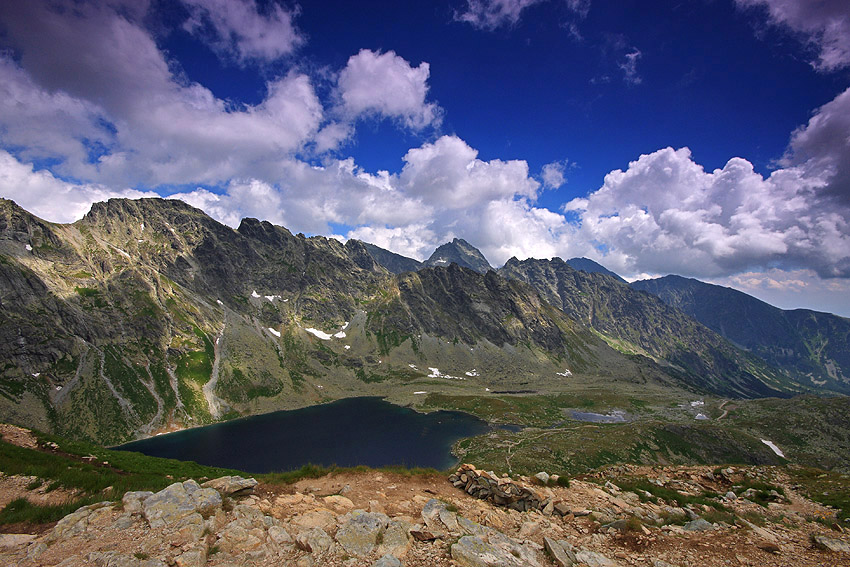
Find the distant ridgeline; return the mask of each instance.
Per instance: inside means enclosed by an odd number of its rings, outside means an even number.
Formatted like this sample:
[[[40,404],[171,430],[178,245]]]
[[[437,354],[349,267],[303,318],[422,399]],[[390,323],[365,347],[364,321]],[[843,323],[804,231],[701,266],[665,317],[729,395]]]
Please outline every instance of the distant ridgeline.
[[[354,395],[410,395],[447,388],[479,394],[487,388],[545,390],[569,374],[575,379],[648,383],[731,397],[789,396],[802,391],[848,392],[847,319],[811,312],[749,311],[746,327],[728,313],[740,313],[740,305],[702,292],[679,295],[649,281],[631,286],[589,259],[516,260],[495,271],[480,252],[461,238],[440,246],[424,264],[363,242],[303,236],[255,219],[245,219],[235,231],[181,201],[156,199],[98,202],[81,221],[65,225],[45,222],[7,200],[0,201],[0,414],[5,420],[100,443],[115,443],[154,433],[238,416],[305,406]],[[767,326],[782,339],[773,344],[741,333]],[[700,300],[711,296],[708,308]]]

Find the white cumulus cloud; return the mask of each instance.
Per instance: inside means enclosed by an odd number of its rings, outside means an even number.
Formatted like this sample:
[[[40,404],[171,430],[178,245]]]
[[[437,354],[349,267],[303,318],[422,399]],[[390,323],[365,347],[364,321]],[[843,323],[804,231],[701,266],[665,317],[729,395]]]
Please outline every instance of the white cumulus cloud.
[[[398,119],[411,129],[419,130],[427,126],[438,126],[442,118],[442,109],[435,103],[426,101],[430,68],[426,61],[415,67],[392,51],[381,53],[362,48],[359,53],[349,58],[346,66],[339,75],[338,87],[343,109],[346,115],[353,118],[362,115],[374,115]]]
[[[117,190],[102,185],[69,183],[55,177],[50,172],[43,170],[36,171],[31,163],[23,163],[4,150],[0,150],[0,195],[14,201],[20,206],[39,217],[49,221],[69,223],[78,220],[88,212],[92,203],[107,200],[111,198],[128,198],[159,197],[157,193],[140,191],[129,189]]]

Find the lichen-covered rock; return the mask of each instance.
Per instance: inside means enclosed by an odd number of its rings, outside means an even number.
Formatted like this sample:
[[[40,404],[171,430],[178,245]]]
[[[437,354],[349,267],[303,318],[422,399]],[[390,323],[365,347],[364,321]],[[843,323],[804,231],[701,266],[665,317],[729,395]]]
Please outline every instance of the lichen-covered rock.
[[[297,547],[310,553],[317,554],[324,554],[329,552],[334,546],[334,541],[322,528],[312,528],[298,534],[295,539]]]
[[[48,537],[46,541],[50,543],[71,537],[85,531],[92,519],[92,515],[98,510],[112,505],[112,502],[101,502],[94,504],[81,507],[76,511],[62,518],[56,525]]]
[[[401,567],[402,565],[398,558],[392,555],[388,554],[383,556],[372,564],[372,567]]]
[[[546,550],[550,555],[555,563],[559,567],[571,567],[576,564],[577,560],[575,554],[572,550],[572,546],[568,542],[557,541],[548,537],[544,537],[544,546]]]
[[[185,488],[183,483],[178,482],[171,485],[145,499],[142,504],[144,517],[152,528],[162,528],[176,523],[180,520],[196,512],[195,502]]]
[[[383,536],[384,531],[389,523],[389,519],[385,514],[368,512],[361,510],[355,510],[340,519],[340,526],[336,534],[336,540],[348,554],[362,557],[371,554],[376,547],[379,536]]]
[[[397,520],[391,520],[388,524],[383,534],[382,540],[378,548],[378,553],[384,555],[389,554],[398,557],[404,557],[410,549],[411,544],[409,532],[412,526],[408,522]]]
[[[207,557],[207,553],[205,549],[201,547],[198,547],[187,550],[175,558],[177,567],[203,567],[206,563]]]
[[[508,552],[485,541],[480,536],[464,536],[459,539],[457,543],[451,546],[451,556],[461,567],[520,567],[524,565],[519,559]]]
[[[225,476],[215,479],[209,480],[201,485],[203,488],[214,489],[223,496],[242,496],[251,493],[258,483],[254,478],[250,478],[246,479],[240,476]]]
[[[583,563],[590,567],[619,567],[616,562],[601,554],[587,550],[581,550],[576,553],[576,558],[579,563]]]
[[[850,553],[850,545],[847,541],[827,536],[819,535],[815,535],[812,539],[816,546],[822,549],[834,552]]]
[[[142,514],[142,505],[144,500],[153,495],[153,492],[149,491],[132,491],[124,494],[122,501],[123,507],[125,512],[131,514]]]
[[[105,551],[101,552],[92,552],[87,555],[86,560],[95,567],[167,567],[165,563],[157,559],[148,558],[144,560],[134,556],[113,551]]]

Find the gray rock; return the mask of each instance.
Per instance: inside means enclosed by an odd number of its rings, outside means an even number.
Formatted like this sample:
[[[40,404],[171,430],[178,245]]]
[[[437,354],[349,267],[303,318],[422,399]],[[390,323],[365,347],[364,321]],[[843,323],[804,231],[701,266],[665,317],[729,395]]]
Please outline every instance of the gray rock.
[[[280,545],[287,543],[292,543],[293,540],[289,533],[281,526],[271,526],[268,530],[268,534],[271,539],[276,543]]]
[[[432,498],[433,499],[428,500],[423,508],[421,515],[427,527],[432,530],[442,530],[443,528],[442,522],[439,521],[441,511],[447,511],[446,504],[440,500]]]
[[[522,567],[524,563],[507,551],[489,543],[477,536],[464,536],[459,539],[457,543],[451,546],[451,556],[461,567]]]
[[[328,552],[334,547],[334,541],[322,528],[313,528],[298,534],[295,539],[297,547],[310,553],[319,554],[323,554]]]
[[[534,475],[534,478],[538,480],[544,486],[548,484],[550,477],[548,473],[541,471]]]
[[[134,556],[124,554],[114,551],[103,551],[101,552],[91,552],[86,557],[87,561],[96,567],[166,567],[166,564],[157,559],[150,559],[142,560]]]
[[[31,545],[27,548],[27,559],[34,561],[46,551],[49,547],[43,542],[38,542]]]
[[[459,532],[459,527],[457,518],[457,514],[454,512],[450,512],[447,508],[443,508],[439,510],[439,518],[442,524],[451,532]]]
[[[216,509],[222,507],[222,498],[219,492],[210,488],[199,488],[189,493],[192,499],[195,507],[195,511],[205,518],[209,517],[214,514]]]
[[[389,523],[389,519],[385,514],[366,512],[362,510],[355,510],[341,517],[341,524],[336,534],[336,541],[350,554],[356,556],[367,556],[374,550],[377,544],[378,537],[381,536]]]
[[[119,530],[124,530],[128,529],[133,526],[134,521],[131,515],[125,513],[115,520],[114,527]]]
[[[202,548],[194,548],[186,551],[175,558],[177,567],[202,567],[206,564],[207,556],[206,550]]]
[[[715,526],[709,522],[701,518],[696,519],[688,522],[682,527],[686,531],[698,532],[705,531],[714,530]]]
[[[729,491],[725,494],[725,498],[731,501],[737,500],[737,496],[733,491]]]
[[[412,526],[406,522],[395,520],[391,520],[384,531],[382,541],[379,547],[379,553],[384,554],[390,554],[397,557],[405,556],[410,547],[409,531]]]
[[[8,549],[25,546],[32,542],[32,541],[37,536],[30,534],[0,534],[0,549]]]
[[[812,539],[816,546],[822,549],[835,552],[843,552],[850,553],[850,544],[843,540],[831,537],[820,535],[815,535]]]
[[[102,502],[82,507],[60,520],[46,539],[47,544],[57,541],[65,539],[84,532],[87,528],[92,515],[95,511],[113,504],[110,502]]]
[[[559,567],[572,567],[576,562],[576,556],[571,550],[565,547],[559,542],[548,537],[544,537],[544,548],[551,556],[555,564]]]
[[[152,528],[162,528],[176,523],[180,520],[196,512],[195,502],[182,483],[177,482],[171,485],[144,500],[142,505],[144,516]],[[191,484],[188,485],[193,488]]]
[[[392,555],[388,554],[382,557],[372,564],[372,567],[401,567],[401,561]]]
[[[122,501],[123,507],[125,512],[131,514],[142,514],[142,504],[144,500],[153,495],[153,492],[147,491],[132,491],[124,494]]]
[[[226,476],[205,482],[201,486],[205,488],[213,489],[217,491],[223,496],[242,496],[252,492],[258,483],[254,478],[250,478],[246,479],[240,476]]]
[[[618,564],[614,561],[601,554],[586,550],[581,550],[575,554],[577,562],[586,564],[589,567],[618,567]]]

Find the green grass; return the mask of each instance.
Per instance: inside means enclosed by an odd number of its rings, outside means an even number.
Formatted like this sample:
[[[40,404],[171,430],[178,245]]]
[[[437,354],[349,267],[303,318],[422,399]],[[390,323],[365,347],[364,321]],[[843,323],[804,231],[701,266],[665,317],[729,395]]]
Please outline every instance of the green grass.
[[[802,486],[805,494],[813,500],[836,509],[837,511],[836,517],[845,528],[850,518],[850,475],[832,471],[826,471],[814,468],[792,466],[787,469],[793,480]]]
[[[82,506],[94,503],[103,499],[88,497],[59,505],[45,506],[34,505],[24,498],[14,500],[5,506],[0,512],[0,525],[24,523],[31,524],[43,524],[56,521],[73,512]]]
[[[78,496],[69,502],[59,506],[38,506],[25,501],[15,501],[6,506],[0,513],[0,524],[24,522],[36,524],[55,521],[82,506],[104,500],[119,500],[126,491],[143,490],[158,491],[172,483],[190,478],[213,478],[230,474],[245,474],[228,469],[200,465],[196,463],[150,457],[138,453],[111,450],[83,442],[68,441],[44,434],[36,433],[41,442],[52,441],[59,444],[63,452],[78,457],[91,455],[96,457],[96,462],[88,462],[61,454],[24,448],[0,441],[0,468],[6,475],[20,475],[37,477],[39,484],[47,483],[47,491],[61,488],[77,492]],[[101,465],[105,460],[110,465]]]
[[[432,468],[392,466],[374,468],[366,466],[344,467],[331,466],[327,467],[319,465],[307,464],[296,470],[270,473],[262,475],[255,475],[255,477],[271,484],[293,484],[301,480],[319,478],[330,474],[361,473],[375,471],[407,477],[444,478],[450,471],[439,471]]]

